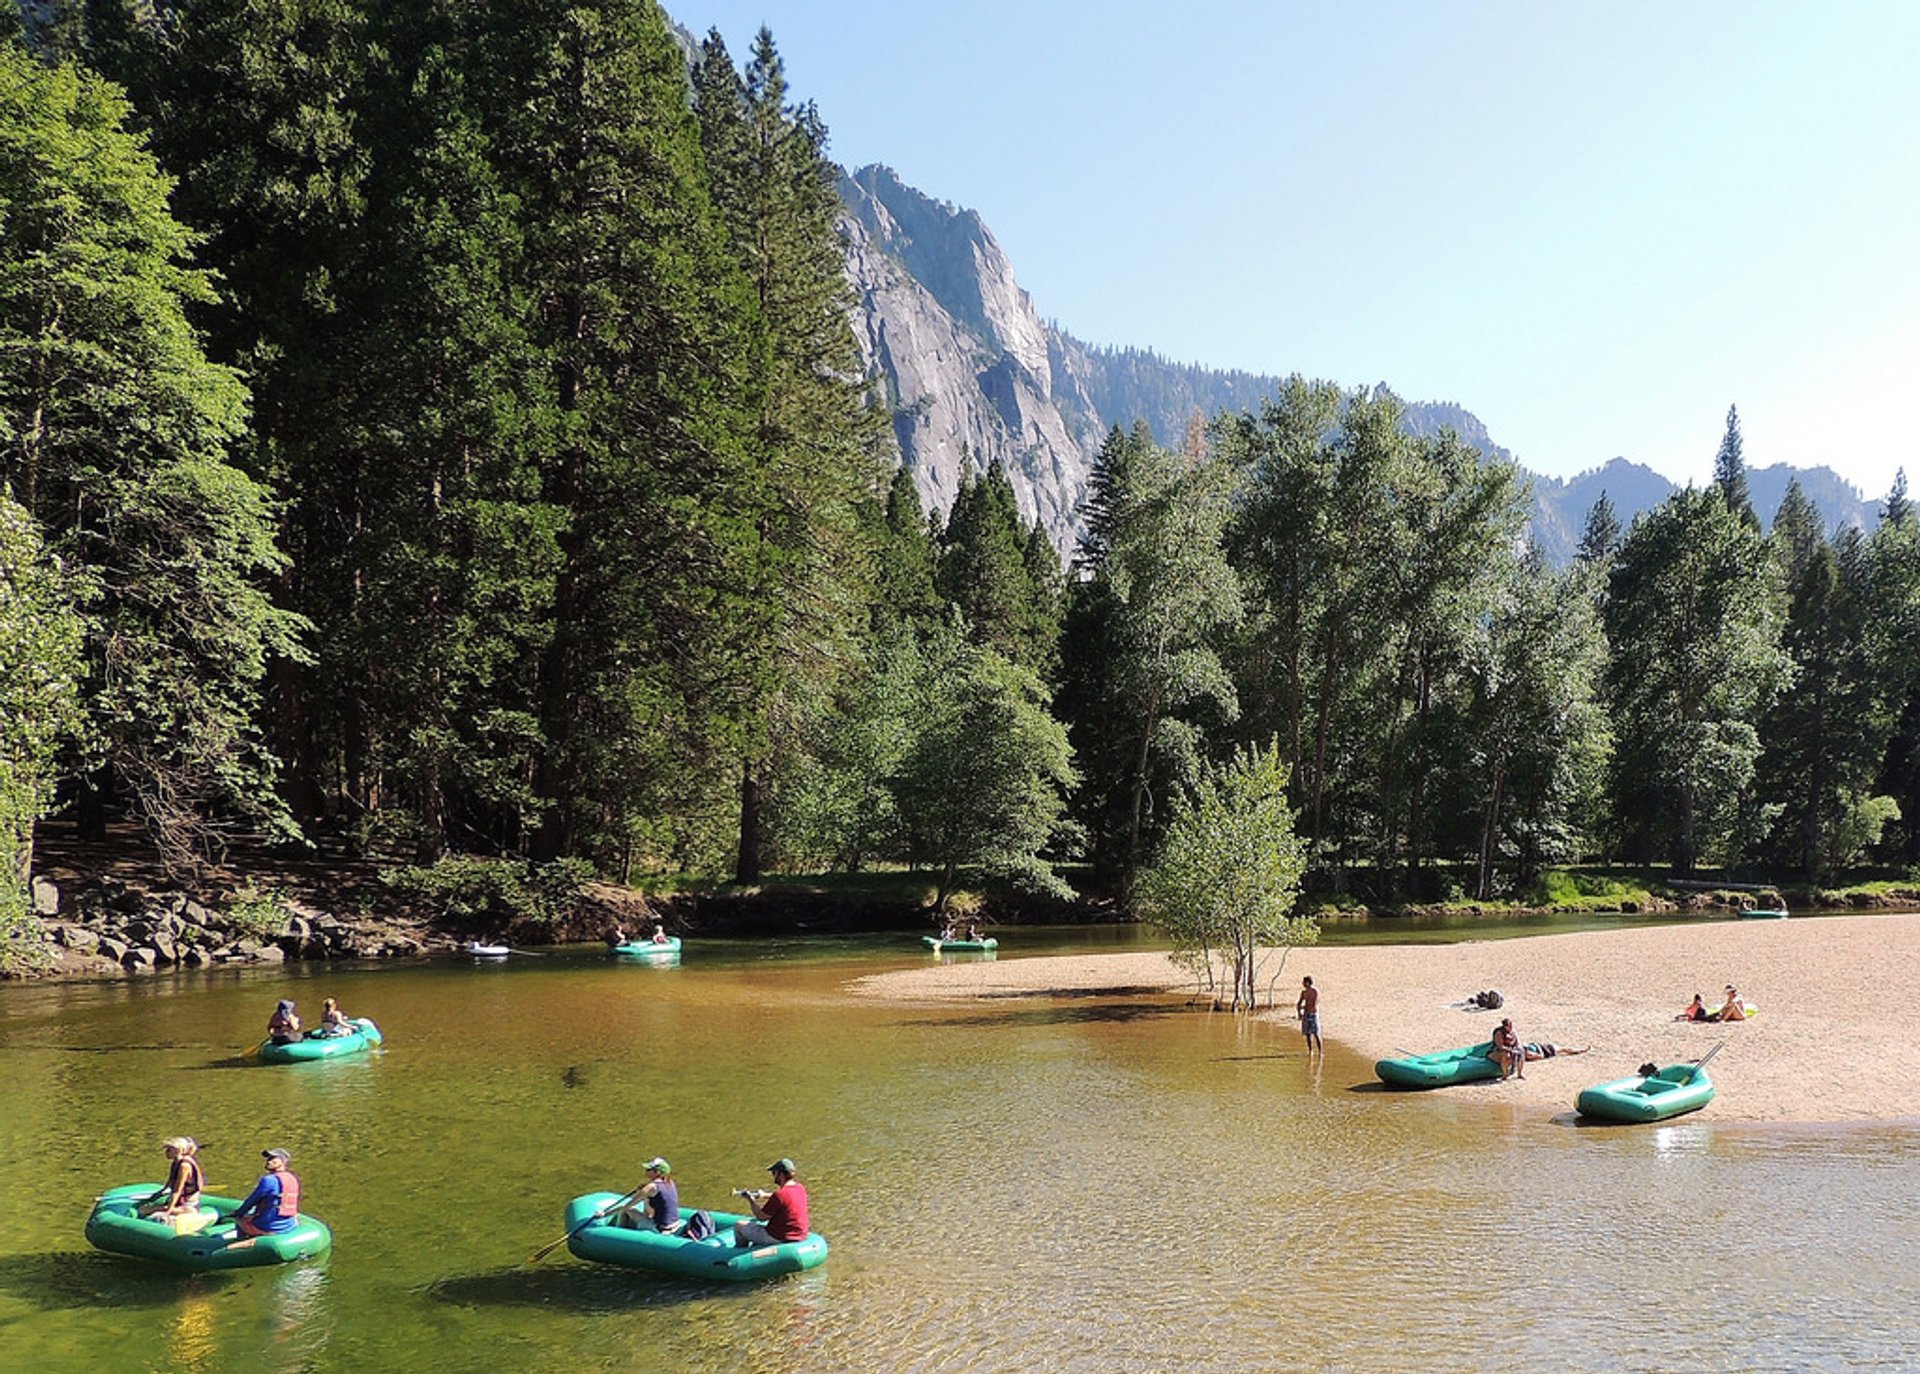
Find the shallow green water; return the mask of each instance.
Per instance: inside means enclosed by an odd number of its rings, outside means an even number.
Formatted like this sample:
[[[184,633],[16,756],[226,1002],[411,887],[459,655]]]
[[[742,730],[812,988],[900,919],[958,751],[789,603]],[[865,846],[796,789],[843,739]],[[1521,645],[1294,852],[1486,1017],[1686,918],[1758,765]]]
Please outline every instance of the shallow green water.
[[[1334,1048],[1322,1067],[1301,1058],[1297,1034],[1153,1000],[1094,999],[905,1007],[850,1000],[848,978],[927,957],[873,938],[751,946],[691,942],[681,967],[618,966],[594,956],[20,988],[0,991],[0,1364],[24,1370],[1014,1370],[1920,1367],[1920,1227],[1910,1203],[1920,1132],[1733,1130],[1699,1120],[1655,1129],[1593,1130],[1513,1114],[1488,1090],[1408,1095],[1376,1092],[1368,1065]],[[688,1205],[720,1205],[780,1153],[797,1158],[833,1253],[822,1269],[754,1289],[706,1288],[528,1254],[557,1235],[566,1197],[632,1183],[652,1153],[672,1158]],[[80,1235],[89,1199],[109,1185],[159,1176],[159,1137],[197,1134],[215,1191],[246,1188],[262,1146],[285,1145],[337,1247],[322,1265],[186,1278],[89,1251]],[[372,1058],[277,1069],[236,1062],[280,995],[313,1012],[326,993],[381,1024],[388,1046]],[[1013,932],[1001,954],[1137,941],[1127,932]],[[1568,1100],[1594,1073],[1561,1064]],[[1709,1258],[1731,1236],[1738,1262]]]

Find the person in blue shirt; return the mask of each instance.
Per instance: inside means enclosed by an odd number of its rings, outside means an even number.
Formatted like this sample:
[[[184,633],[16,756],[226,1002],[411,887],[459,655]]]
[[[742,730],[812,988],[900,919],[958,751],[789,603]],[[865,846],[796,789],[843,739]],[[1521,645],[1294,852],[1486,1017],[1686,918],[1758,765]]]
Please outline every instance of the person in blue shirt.
[[[300,1200],[300,1181],[289,1169],[290,1155],[286,1150],[277,1148],[262,1151],[266,1170],[233,1216],[240,1239],[236,1244],[245,1244],[259,1236],[286,1232],[296,1227]]]

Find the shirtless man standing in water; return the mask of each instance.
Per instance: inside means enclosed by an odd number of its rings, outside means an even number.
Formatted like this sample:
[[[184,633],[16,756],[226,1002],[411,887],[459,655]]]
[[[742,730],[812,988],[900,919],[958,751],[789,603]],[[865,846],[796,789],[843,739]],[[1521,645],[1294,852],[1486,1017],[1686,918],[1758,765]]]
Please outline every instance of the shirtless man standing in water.
[[[1302,980],[1302,989],[1296,1004],[1296,1014],[1301,1023],[1302,1031],[1310,1054],[1317,1050],[1324,1055],[1324,1047],[1321,1040],[1317,1006],[1319,993],[1309,975]]]

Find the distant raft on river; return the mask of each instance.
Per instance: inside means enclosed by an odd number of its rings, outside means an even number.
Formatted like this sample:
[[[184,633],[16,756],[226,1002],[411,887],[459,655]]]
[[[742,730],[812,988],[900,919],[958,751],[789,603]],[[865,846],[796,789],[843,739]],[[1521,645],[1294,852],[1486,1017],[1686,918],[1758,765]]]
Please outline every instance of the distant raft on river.
[[[96,1249],[196,1272],[279,1265],[323,1254],[331,1248],[332,1236],[325,1223],[302,1213],[291,1230],[261,1235],[245,1246],[233,1244],[240,1237],[231,1219],[241,1202],[237,1199],[202,1194],[197,1211],[172,1219],[138,1216],[138,1206],[164,1188],[156,1184],[135,1184],[114,1188],[98,1199],[86,1224],[85,1237]]]
[[[618,957],[632,959],[659,959],[678,958],[682,951],[682,940],[678,937],[670,937],[662,941],[647,940],[618,943],[611,946],[612,953]]]
[[[623,1200],[620,1194],[601,1192],[572,1198],[565,1211],[569,1251],[581,1259],[701,1281],[754,1282],[814,1268],[827,1258],[828,1241],[811,1231],[803,1240],[748,1247],[734,1243],[733,1225],[751,1216],[716,1210],[708,1213],[717,1228],[714,1235],[696,1241],[681,1235],[615,1225],[597,1212]]]
[[[258,1047],[258,1058],[262,1064],[286,1064],[327,1060],[360,1054],[382,1043],[383,1038],[375,1023],[366,1018],[355,1018],[349,1023],[352,1029],[349,1033],[329,1036],[310,1034],[299,1040],[286,1043],[276,1043],[269,1039]]]
[[[922,937],[922,943],[937,953],[967,953],[997,951],[997,938],[991,937],[977,940],[961,939],[943,939],[931,935]]]

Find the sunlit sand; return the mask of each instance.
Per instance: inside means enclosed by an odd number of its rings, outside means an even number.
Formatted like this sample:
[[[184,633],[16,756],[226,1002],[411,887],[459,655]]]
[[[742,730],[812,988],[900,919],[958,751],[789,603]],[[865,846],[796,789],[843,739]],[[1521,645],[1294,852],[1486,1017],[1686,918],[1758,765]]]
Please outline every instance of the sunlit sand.
[[[1734,1122],[1839,1122],[1920,1118],[1920,915],[1871,915],[1709,923],[1421,946],[1324,947],[1292,951],[1273,991],[1277,1006],[1258,1013],[1288,1035],[1301,974],[1310,974],[1322,992],[1320,1011],[1324,1038],[1372,1059],[1410,1050],[1424,1052],[1486,1040],[1502,1015],[1511,1016],[1522,1039],[1592,1047],[1589,1054],[1529,1063],[1525,1079],[1444,1090],[1551,1115],[1568,1109],[1582,1086],[1631,1073],[1640,1062],[1689,1060],[1726,1041],[1710,1069],[1720,1092],[1701,1118]],[[870,976],[853,983],[859,994],[902,1000],[1193,991],[1193,982],[1160,953],[1018,959],[1016,934],[994,963],[955,964]],[[1672,1020],[1697,990],[1716,1006],[1728,982],[1762,1010],[1745,1024],[1688,1024]],[[1507,1001],[1501,1012],[1465,1011],[1458,1004],[1484,988],[1501,990]],[[1304,1054],[1297,1036],[1285,1047]]]

